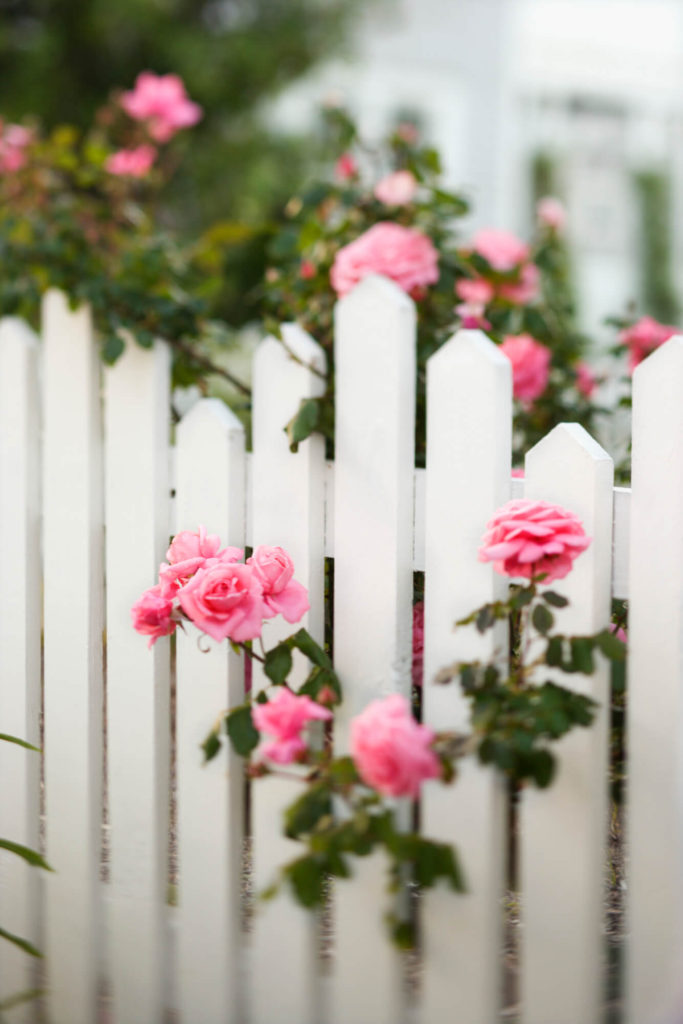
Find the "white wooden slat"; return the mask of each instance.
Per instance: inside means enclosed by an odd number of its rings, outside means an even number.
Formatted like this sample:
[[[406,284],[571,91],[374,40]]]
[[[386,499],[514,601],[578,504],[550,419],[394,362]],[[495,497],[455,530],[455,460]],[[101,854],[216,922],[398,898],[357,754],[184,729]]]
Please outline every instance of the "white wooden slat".
[[[598,656],[595,673],[588,677],[550,673],[539,668],[539,682],[551,677],[564,686],[593,697],[600,705],[590,729],[578,728],[552,748],[557,760],[556,775],[549,791],[526,787],[521,802],[520,857],[524,923],[521,977],[523,1024],[599,1024],[603,1018],[603,895],[608,792],[609,664]],[[610,457],[579,424],[561,424],[531,450],[526,456],[525,497],[559,504],[578,515],[593,543],[576,561],[567,578],[551,583],[551,588],[569,598],[570,606],[555,613],[557,630],[568,635],[592,634],[610,625],[613,465]]]
[[[279,616],[265,625],[262,638],[267,649],[303,625],[320,644],[324,637],[324,442],[319,435],[302,442],[297,453],[290,452],[283,426],[295,413],[302,398],[320,396],[324,389],[325,356],[319,346],[296,325],[283,326],[284,342],[297,361],[273,338],[264,340],[255,352],[253,376],[252,544],[282,546],[294,560],[295,578],[308,588],[311,608],[300,624],[289,624]],[[275,900],[256,906],[251,947],[250,1021],[254,1024],[319,1024],[321,1017],[317,954],[317,921],[314,915],[295,904],[288,892],[282,892]],[[257,893],[276,879],[279,867],[301,853],[299,845],[281,835],[282,810],[302,792],[296,780],[264,777],[251,786],[253,870],[254,888]],[[305,659],[297,659],[290,680],[295,687],[303,682],[309,667]],[[262,688],[267,681],[254,662],[254,689]]]
[[[415,308],[411,300],[392,281],[369,276],[337,305],[335,323],[336,389],[334,658],[345,696],[335,724],[335,752],[344,754],[349,748],[349,722],[372,700],[397,692],[409,696],[411,672],[413,493],[415,381]],[[334,1024],[396,1024],[404,1018],[405,1008],[401,985],[400,958],[389,941],[383,916],[388,908],[384,858],[378,854],[353,862],[354,879],[335,884],[335,964],[332,1012]]]
[[[187,634],[177,633],[177,725],[176,730],[178,809],[179,901],[177,928],[180,1015],[182,1024],[243,1024],[242,939],[240,932],[240,889],[243,836],[243,769],[241,760],[228,749],[207,765],[203,765],[200,745],[221,713],[244,700],[244,668],[242,659],[225,644],[209,643],[210,651],[204,654],[198,645],[199,633],[188,625]],[[218,399],[203,399],[192,408],[177,428],[176,473],[176,532],[205,526],[209,533],[218,534],[225,546],[244,547],[244,429],[235,415]]]
[[[12,582],[0,590],[0,730],[40,746],[41,665],[40,660],[41,629],[39,428],[40,414],[37,374],[37,338],[21,320],[6,318],[0,321],[0,558],[4,580]],[[0,741],[0,779],[11,780],[11,785],[3,785],[0,803],[0,836],[39,849],[40,754]],[[0,920],[3,928],[40,946],[38,893],[40,884],[37,872],[20,859],[4,852],[0,857]],[[0,942],[0,1000],[35,987],[35,961],[9,942]],[[36,1006],[27,1004],[16,1009],[11,1020],[28,1022]]]
[[[425,529],[425,644],[423,720],[434,729],[468,730],[469,710],[456,682],[446,687],[431,683],[438,670],[458,660],[492,657],[497,649],[506,650],[506,630],[496,629],[482,637],[473,629],[452,630],[454,622],[485,602],[504,597],[507,582],[476,558],[484,528],[496,508],[508,500],[510,487],[511,417],[511,377],[509,360],[480,331],[460,331],[429,360],[427,383],[428,412]],[[457,846],[469,892],[462,896],[444,888],[425,894],[422,924],[424,966],[422,1018],[425,1024],[450,1019],[455,1006],[459,1024],[489,1024],[498,1018],[501,986],[498,972],[502,933],[500,905],[503,883],[504,786],[498,776],[468,758],[451,788],[435,782],[424,785],[422,801],[422,832],[427,836]]]
[[[628,811],[630,860],[629,891],[628,1007],[626,1017],[630,1024],[665,1024],[682,1019],[683,1008],[683,662],[683,336],[675,336],[634,371],[633,434],[628,687],[627,706],[629,770]]]
[[[105,467],[107,678],[107,751],[110,846],[110,883],[108,891],[108,944],[113,1003],[112,1020],[119,1024],[153,1024],[162,1020],[164,1003],[165,917],[169,819],[170,693],[170,646],[168,638],[158,639],[150,652],[144,638],[132,631],[130,609],[141,594],[155,583],[158,567],[168,546],[169,518],[168,450],[169,442],[170,364],[168,347],[160,342],[147,352],[128,339],[126,351],[116,364],[105,372]]]
[[[101,943],[101,918],[98,886],[102,793],[102,721],[103,537],[99,357],[87,308],[72,312],[64,295],[52,289],[45,296],[43,308],[44,376],[43,546],[44,560],[44,669],[46,825],[47,856],[56,873],[46,878],[48,1009],[51,1024],[93,1024]]]

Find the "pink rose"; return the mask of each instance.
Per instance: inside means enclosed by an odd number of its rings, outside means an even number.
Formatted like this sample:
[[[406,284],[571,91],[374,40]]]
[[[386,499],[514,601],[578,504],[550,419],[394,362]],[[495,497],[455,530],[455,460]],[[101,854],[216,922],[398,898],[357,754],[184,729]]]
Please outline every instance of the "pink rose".
[[[335,176],[338,180],[347,181],[356,177],[358,173],[358,168],[356,160],[351,153],[347,152],[339,157],[335,165]]]
[[[413,606],[412,649],[412,682],[414,686],[421,687],[423,682],[424,640],[424,603],[420,601]]]
[[[27,160],[26,149],[33,140],[32,132],[23,126],[14,124],[4,125],[0,120],[0,174],[14,173],[22,168]]]
[[[548,384],[551,354],[549,349],[527,334],[516,335],[507,335],[500,348],[512,363],[513,385],[513,396],[528,406],[542,394]]]
[[[536,209],[538,221],[543,225],[554,231],[558,232],[562,231],[566,223],[566,211],[564,205],[555,197],[548,196],[540,199],[537,204]]]
[[[220,538],[216,535],[208,535],[204,526],[200,525],[197,531],[181,531],[174,537],[166,554],[166,559],[171,565],[198,557],[204,559],[214,557],[218,554],[220,547]],[[242,556],[242,550],[234,548],[230,550],[238,553],[235,560],[239,560]]]
[[[133,627],[137,632],[150,637],[148,647],[152,646],[156,641],[160,637],[172,634],[176,628],[176,623],[171,617],[173,606],[172,600],[162,594],[161,587],[157,585],[144,592],[138,601],[133,605],[131,612],[133,623]]]
[[[412,201],[416,193],[418,185],[417,180],[409,170],[399,170],[384,177],[377,183],[374,189],[374,196],[385,205],[398,206],[406,205]]]
[[[120,150],[110,155],[105,162],[105,169],[110,173],[118,176],[141,177],[147,175],[153,164],[156,157],[156,150],[152,145],[144,144],[132,149]]]
[[[597,385],[597,380],[595,375],[587,364],[582,362],[577,364],[575,368],[576,380],[575,382],[577,391],[585,397],[590,398],[594,391]]]
[[[140,72],[137,77],[134,89],[123,94],[120,101],[123,109],[135,120],[147,122],[150,133],[154,139],[160,142],[167,142],[178,130],[192,126],[201,119],[203,112],[201,107],[190,100],[180,77],[173,74],[159,76],[150,71]]]
[[[293,579],[294,565],[289,555],[280,547],[258,546],[247,562],[252,568],[262,588],[263,596],[263,616],[269,618],[279,613],[290,623],[298,622],[310,607],[307,590],[304,586]]]
[[[497,289],[498,295],[514,305],[523,305],[532,301],[539,295],[540,273],[536,265],[532,263],[524,263],[520,271],[520,278],[518,282],[502,282]]]
[[[316,271],[315,265],[309,260],[302,260],[300,265],[299,272],[300,277],[304,280],[308,280],[315,277]]]
[[[509,272],[529,259],[529,247],[514,235],[508,232],[494,229],[481,229],[473,238],[471,248],[488,262],[492,269],[499,272]]]
[[[350,729],[351,753],[359,773],[365,783],[384,795],[417,797],[423,780],[441,777],[441,765],[430,745],[435,737],[432,730],[420,724],[413,718],[408,701],[401,695],[395,694],[371,702],[362,713],[352,720]]]
[[[663,324],[650,317],[646,316],[619,333],[619,339],[621,343],[629,348],[629,370],[632,374],[634,369],[644,358],[674,335],[679,333],[679,328]]]
[[[465,303],[484,307],[494,298],[494,289],[491,283],[482,278],[461,278],[456,282],[455,289],[456,295]]]
[[[627,644],[628,640],[627,633],[624,627],[619,627],[614,634],[622,643]]]
[[[333,717],[331,711],[312,700],[307,696],[296,696],[285,686],[281,686],[270,700],[265,704],[253,703],[252,708],[252,720],[257,730],[274,737],[273,741],[262,745],[261,754],[273,762],[281,764],[291,763],[306,751],[306,743],[300,734],[308,722],[315,720],[328,721]]]
[[[545,502],[517,499],[502,506],[488,523],[477,555],[482,562],[492,561],[495,572],[512,577],[532,578],[542,573],[546,574],[546,583],[564,578],[570,570],[574,559],[589,546],[590,542],[578,517],[562,507]]]
[[[218,641],[227,638],[236,642],[253,639],[261,634],[263,613],[262,587],[251,566],[239,563],[212,559],[199,569],[178,592],[177,596],[182,610],[199,629]]]
[[[524,479],[525,475],[524,469],[520,468],[513,468],[511,471],[511,476],[514,478]]]
[[[360,281],[370,274],[382,274],[392,279],[407,293],[423,286],[436,283],[439,277],[438,254],[430,239],[420,231],[389,222],[380,222],[337,252],[331,271],[330,277],[333,288],[339,296],[344,296]]]

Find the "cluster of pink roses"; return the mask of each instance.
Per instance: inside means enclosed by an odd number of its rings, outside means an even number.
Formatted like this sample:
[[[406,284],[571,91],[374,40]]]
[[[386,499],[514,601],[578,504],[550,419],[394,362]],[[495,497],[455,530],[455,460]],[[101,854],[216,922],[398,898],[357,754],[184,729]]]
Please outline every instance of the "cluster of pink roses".
[[[485,274],[472,270],[473,277],[460,279],[455,286],[456,295],[463,301],[456,309],[466,326],[486,327],[485,307],[495,300],[518,306],[531,302],[539,295],[540,272],[531,259],[530,247],[510,232],[494,229],[483,229],[476,233],[470,245],[463,254],[466,258],[475,255],[486,262],[489,272]]]
[[[195,125],[202,117],[202,108],[188,98],[183,81],[176,74],[157,75],[149,71],[139,73],[134,89],[123,93],[120,98],[120,106],[133,120],[143,123],[151,139],[158,143],[167,143],[178,131]],[[149,143],[144,143],[136,147],[120,150],[110,155],[105,164],[106,169],[114,175],[144,177],[150,170],[156,158],[157,152],[155,147]]]
[[[298,622],[309,607],[307,589],[293,579],[294,566],[288,554],[280,547],[259,546],[244,564],[242,550],[234,547],[220,548],[220,539],[215,535],[207,535],[205,528],[200,526],[198,532],[182,531],[173,539],[167,553],[167,561],[160,566],[158,584],[146,591],[132,608],[133,625],[137,632],[150,637],[149,647],[160,637],[172,634],[184,617],[215,640],[229,639],[235,642],[243,642],[261,636],[263,621],[281,613],[288,622]]]

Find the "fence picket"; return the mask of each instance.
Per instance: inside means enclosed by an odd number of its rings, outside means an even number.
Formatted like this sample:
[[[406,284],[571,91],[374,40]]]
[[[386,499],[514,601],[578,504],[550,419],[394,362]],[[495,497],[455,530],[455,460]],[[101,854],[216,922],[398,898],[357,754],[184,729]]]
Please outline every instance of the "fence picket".
[[[431,683],[437,671],[455,660],[491,656],[496,647],[505,646],[505,631],[496,629],[482,637],[470,628],[453,633],[454,622],[485,602],[504,597],[505,581],[477,559],[477,550],[485,526],[493,511],[508,499],[510,488],[511,410],[511,377],[509,360],[479,331],[459,331],[428,362],[428,401],[425,536],[425,635],[423,711],[425,723],[436,729],[466,730],[469,711],[456,682],[444,687]],[[454,787],[429,782],[422,791],[422,828],[425,835],[457,846],[469,892],[462,896],[442,888],[425,895],[421,928],[424,946],[423,1017],[425,1024],[448,1019],[456,1006],[460,1024],[491,1024],[500,1010],[500,980],[494,976],[500,957],[502,931],[500,905],[503,880],[503,786],[499,777],[469,760],[463,764]]]
[[[44,670],[46,826],[47,856],[56,873],[47,877],[46,946],[48,977],[48,1007],[51,1024],[91,1024],[96,1018],[96,1000],[101,949],[101,917],[98,885],[102,804],[103,532],[99,358],[87,308],[71,311],[63,293],[52,290],[46,294],[43,307],[44,385],[43,537],[44,571]]]
[[[630,874],[629,887],[628,1024],[665,1024],[680,1020],[683,1013],[683,984],[680,977],[683,954],[683,761],[681,742],[683,734],[683,406],[683,336],[675,336],[634,371],[633,429],[628,692],[629,823]]]
[[[254,547],[263,544],[283,547],[293,558],[296,578],[308,588],[311,608],[301,623],[320,644],[324,637],[324,443],[319,434],[304,441],[296,454],[289,451],[284,425],[295,414],[301,399],[321,395],[324,389],[325,356],[319,346],[296,325],[283,326],[284,345],[272,338],[265,339],[255,351],[253,381],[252,534]],[[250,1006],[252,1024],[320,1024],[322,1010],[317,957],[317,922],[313,915],[296,905],[288,892],[282,892],[272,902],[255,905],[252,940]],[[263,778],[251,787],[254,886],[256,894],[275,879],[280,866],[298,854],[299,845],[281,835],[282,809],[300,794],[298,782],[280,778]],[[279,617],[268,622],[263,632],[267,648],[297,629]],[[308,668],[301,658],[295,662],[291,679],[295,686],[303,682]],[[255,661],[253,683],[256,691],[268,682]]]
[[[37,376],[37,338],[22,321],[7,317],[0,322],[0,559],[4,578],[12,583],[0,590],[0,731],[22,738],[39,747],[39,716],[41,700],[41,607],[39,433],[40,413]],[[36,849],[39,845],[40,755],[12,744],[0,742],[0,778],[12,783],[4,785],[0,807],[0,836]],[[38,881],[35,870],[17,857],[3,856],[0,871],[0,921],[3,927],[40,947]],[[0,942],[0,1000],[35,987],[35,962],[15,946]],[[36,1008],[32,1003],[16,1009],[13,1021],[28,1022]]]
[[[560,684],[593,697],[600,704],[591,729],[577,729],[553,747],[557,760],[556,775],[550,792],[525,787],[521,803],[520,850],[523,932],[521,985],[523,1024],[598,1024],[603,1018],[603,893],[607,828],[609,700],[609,664],[599,656],[593,676],[561,675]],[[525,497],[559,504],[578,515],[593,543],[576,562],[567,578],[552,584],[552,589],[568,597],[570,606],[555,612],[556,628],[567,635],[591,634],[609,626],[611,608],[612,501],[613,465],[610,457],[579,424],[560,424],[526,455]],[[539,677],[540,682],[553,676],[546,669]]]
[[[117,1024],[154,1024],[162,1021],[164,1004],[165,933],[169,814],[170,640],[158,639],[151,654],[142,638],[131,630],[130,607],[152,583],[169,542],[169,352],[161,342],[146,352],[129,340],[124,354],[114,367],[105,370],[105,480],[107,671],[107,750],[110,846],[110,881],[107,907],[109,921],[108,942],[113,1001],[113,1021]]]
[[[335,721],[335,749],[340,755],[349,751],[349,720],[374,699],[396,692],[409,696],[411,672],[413,478],[415,394],[415,309],[411,300],[393,282],[370,276],[337,304],[335,324],[336,386],[334,656],[345,697]],[[387,908],[385,861],[379,854],[354,861],[352,881],[338,881],[335,886],[335,964],[332,1017],[336,1024],[398,1024],[405,1012],[399,955],[389,942],[383,917]]]
[[[179,898],[177,947],[180,1013],[182,1024],[243,1024],[243,1009],[241,913],[240,900],[243,835],[243,771],[241,759],[228,750],[204,767],[200,745],[223,710],[244,700],[244,665],[227,643],[211,643],[207,654],[198,647],[198,635],[191,629],[177,635],[177,751]],[[223,544],[243,548],[245,535],[244,456],[244,429],[235,415],[218,399],[203,399],[182,420],[177,431],[175,530],[196,530],[200,524],[221,537]]]

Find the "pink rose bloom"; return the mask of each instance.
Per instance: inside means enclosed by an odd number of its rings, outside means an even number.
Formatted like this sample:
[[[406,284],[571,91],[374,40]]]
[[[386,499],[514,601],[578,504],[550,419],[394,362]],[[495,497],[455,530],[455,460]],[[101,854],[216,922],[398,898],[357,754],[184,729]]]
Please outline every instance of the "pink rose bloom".
[[[262,587],[251,566],[239,563],[212,559],[196,571],[178,592],[177,596],[182,610],[198,628],[216,640],[228,639],[237,642],[253,639],[261,634],[263,613]]]
[[[621,343],[629,348],[629,370],[632,374],[634,369],[644,358],[674,335],[679,333],[679,328],[663,324],[650,317],[645,316],[629,327],[619,332],[619,339]]]
[[[0,120],[0,174],[7,173],[13,173],[21,169],[27,161],[26,149],[33,140],[33,136],[30,130],[21,125],[11,124],[3,125]]]
[[[262,588],[263,606],[263,618],[269,618],[280,613],[290,623],[298,622],[310,607],[307,590],[303,585],[293,579],[294,565],[289,555],[280,547],[258,546],[247,562],[251,567]]]
[[[406,205],[412,201],[416,193],[418,185],[417,180],[409,170],[399,170],[384,177],[377,183],[374,189],[374,196],[385,205],[398,206]]]
[[[356,160],[351,153],[347,152],[339,157],[335,165],[335,176],[338,180],[347,181],[356,177],[358,173],[358,168]]]
[[[150,71],[140,72],[137,77],[134,89],[123,94],[121,98],[121,105],[128,115],[135,120],[147,122],[150,133],[154,139],[160,142],[167,142],[178,130],[192,126],[201,119],[203,112],[201,107],[190,100],[180,77],[174,74],[168,74],[159,76]]]
[[[412,682],[414,686],[421,687],[423,682],[424,640],[424,602],[418,602],[413,607],[412,648]]]
[[[597,385],[597,380],[593,372],[587,364],[582,362],[577,364],[575,368],[576,378],[575,384],[578,391],[586,398],[590,398],[594,391]]]
[[[523,305],[532,301],[539,295],[540,273],[535,263],[525,263],[521,269],[519,281],[515,283],[509,282],[503,282],[498,287],[498,295],[504,299],[515,305]]]
[[[528,406],[542,394],[548,384],[551,354],[549,349],[527,334],[515,335],[507,335],[500,348],[512,363],[513,387],[513,396]]]
[[[157,585],[146,591],[132,607],[131,612],[133,623],[133,627],[137,632],[150,637],[148,647],[152,646],[156,641],[160,637],[172,634],[176,628],[176,623],[171,617],[173,606],[172,600],[162,594],[161,587]]]
[[[208,535],[204,526],[200,525],[197,531],[181,531],[174,537],[166,554],[166,559],[171,565],[191,559],[199,557],[203,559],[214,557],[218,554],[220,547],[220,538],[216,535]],[[243,556],[241,550],[236,558],[239,559]],[[240,549],[231,549],[235,552]]]
[[[626,644],[628,643],[628,639],[626,631],[623,627],[619,627],[614,634],[622,643]]]
[[[511,476],[514,478],[518,478],[523,479],[525,475],[524,469],[518,468],[513,468],[511,471]]]
[[[481,562],[492,561],[494,570],[503,575],[530,579],[542,573],[546,574],[546,583],[564,578],[572,567],[573,560],[590,545],[579,517],[563,508],[546,502],[516,499],[499,508],[489,522],[477,556]]]
[[[481,305],[462,303],[454,307],[455,312],[462,320],[461,326],[466,329],[480,329],[487,330],[491,325],[484,315],[485,307]]]
[[[567,217],[564,205],[555,197],[548,196],[540,199],[537,204],[536,209],[538,221],[543,225],[557,232],[561,232],[565,226]]]
[[[483,307],[493,299],[494,295],[494,289],[491,283],[482,278],[468,279],[470,278],[460,278],[455,285],[455,290],[456,294],[464,303]]]
[[[493,229],[483,229],[476,233],[472,242],[472,249],[485,259],[494,271],[509,272],[529,259],[529,246],[509,232]]]
[[[430,746],[435,736],[432,730],[420,724],[413,718],[408,701],[401,695],[395,694],[371,702],[362,713],[352,720],[350,729],[351,753],[361,778],[367,785],[388,796],[418,796],[421,783],[425,780],[440,777],[442,773],[439,760]]]
[[[132,149],[120,150],[110,155],[105,162],[105,168],[109,173],[119,176],[142,177],[147,175],[153,164],[156,157],[156,150],[152,145],[144,144]]]
[[[308,722],[316,720],[327,721],[333,717],[331,711],[312,700],[307,696],[297,696],[285,686],[279,686],[274,697],[264,704],[254,703],[252,707],[252,720],[257,730],[274,737],[274,740],[263,745],[260,753],[273,762],[281,764],[291,763],[306,751],[306,743],[300,734]]]
[[[439,277],[438,254],[430,239],[420,231],[388,222],[379,222],[355,240],[338,251],[331,269],[330,278],[333,288],[339,296],[345,296],[358,283],[369,274],[381,274],[393,280],[407,293],[423,286],[436,283]]]
[[[309,260],[302,260],[300,265],[299,272],[300,277],[305,280],[308,280],[315,277],[316,271],[315,265]]]

